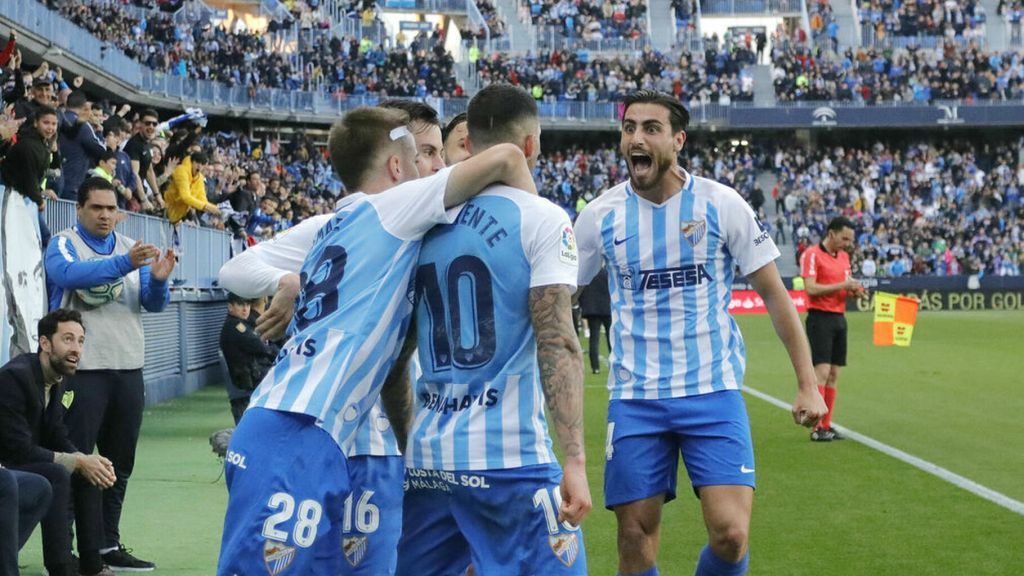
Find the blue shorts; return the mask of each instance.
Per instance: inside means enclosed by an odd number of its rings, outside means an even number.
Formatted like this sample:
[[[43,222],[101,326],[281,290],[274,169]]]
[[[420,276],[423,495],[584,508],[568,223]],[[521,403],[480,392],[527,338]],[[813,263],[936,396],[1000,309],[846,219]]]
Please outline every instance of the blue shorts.
[[[340,573],[344,576],[390,576],[395,574],[398,545],[402,529],[403,479],[405,471],[403,458],[399,456],[354,456],[347,459],[351,491],[344,504],[343,532],[343,551],[345,560]]]
[[[562,474],[559,465],[551,464],[501,470],[461,472],[407,469],[403,532],[399,550],[398,575],[403,576],[462,576],[471,562],[477,574],[493,576],[587,575],[587,567],[582,530],[556,521],[560,500],[559,485]]]
[[[225,576],[280,575],[336,576],[341,572],[343,512],[349,486],[346,458],[334,440],[308,416],[259,408],[246,411],[232,438],[225,462],[225,473],[229,495],[217,575]]]
[[[606,509],[665,493],[667,502],[676,497],[678,461],[681,455],[695,493],[703,486],[730,485],[743,485],[755,487],[754,458],[748,417],[741,392],[734,389],[702,395],[658,400],[612,400],[609,404],[604,492]]]

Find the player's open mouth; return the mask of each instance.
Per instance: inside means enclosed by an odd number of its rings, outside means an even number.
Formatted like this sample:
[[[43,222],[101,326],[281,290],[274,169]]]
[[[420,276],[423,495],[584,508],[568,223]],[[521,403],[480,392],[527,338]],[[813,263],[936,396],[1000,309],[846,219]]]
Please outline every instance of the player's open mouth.
[[[635,175],[640,176],[646,175],[651,170],[652,164],[651,158],[648,154],[641,152],[632,152],[629,158]]]
[[[65,358],[66,363],[72,366],[77,367],[77,365],[79,361],[79,357],[77,356],[69,356]]]

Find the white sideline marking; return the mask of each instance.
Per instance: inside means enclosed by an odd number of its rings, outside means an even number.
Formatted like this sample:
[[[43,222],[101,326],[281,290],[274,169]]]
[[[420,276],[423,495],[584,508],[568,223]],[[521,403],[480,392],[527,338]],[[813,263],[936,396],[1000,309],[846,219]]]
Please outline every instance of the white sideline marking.
[[[1020,502],[937,465],[907,453],[894,447],[839,425],[835,426],[847,438],[858,442],[906,463],[996,504],[1020,515],[1024,515],[1024,503]],[[755,397],[788,411],[792,405],[748,386],[743,386],[744,391]]]

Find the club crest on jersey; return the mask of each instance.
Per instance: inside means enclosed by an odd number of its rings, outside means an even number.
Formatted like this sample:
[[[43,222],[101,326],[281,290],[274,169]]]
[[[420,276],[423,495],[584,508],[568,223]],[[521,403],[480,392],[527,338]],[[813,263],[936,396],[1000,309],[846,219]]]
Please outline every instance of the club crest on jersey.
[[[680,231],[691,247],[696,247],[703,239],[706,233],[707,225],[705,220],[698,220],[696,221],[691,221],[683,222],[680,227]]]
[[[636,286],[633,278],[636,276],[636,269],[630,266],[623,265],[619,267],[618,273],[620,285],[624,290],[635,290]]]
[[[364,559],[368,551],[368,540],[366,536],[360,536],[356,537],[343,538],[343,549],[344,555],[349,564],[354,567],[358,566],[360,562]]]
[[[549,535],[549,544],[554,554],[566,567],[570,567],[575,563],[580,551],[579,541],[576,533]]]
[[[270,576],[278,576],[286,570],[294,560],[296,552],[294,547],[287,546],[280,542],[266,539],[263,553],[264,561]]]

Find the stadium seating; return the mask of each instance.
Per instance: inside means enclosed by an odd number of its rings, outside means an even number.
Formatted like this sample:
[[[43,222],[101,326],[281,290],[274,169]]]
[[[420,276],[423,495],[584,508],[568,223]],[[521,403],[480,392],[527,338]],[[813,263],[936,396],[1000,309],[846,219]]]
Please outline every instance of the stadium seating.
[[[568,40],[598,41],[622,39],[633,41],[642,41],[647,35],[647,6],[644,0],[616,1],[606,0],[600,2],[596,0],[588,0],[577,2],[546,0],[520,0],[523,10],[527,12],[531,21],[539,29],[538,36],[543,39],[551,36]]]
[[[638,88],[654,88],[675,95],[682,100],[725,102],[753,99],[752,79],[745,66],[753,61],[754,55],[749,50],[723,47],[718,50],[709,47],[707,53],[686,53],[676,56],[665,55],[646,48],[637,56],[591,56],[586,50],[541,52],[536,58],[531,55],[518,57],[497,53],[477,62],[482,85],[501,81],[523,86],[533,91],[536,98],[547,100],[618,101],[627,93]]]
[[[800,208],[788,214],[793,230],[810,242],[822,237],[829,218],[841,214],[851,217],[860,227],[855,261],[873,259],[879,276],[972,274],[1019,275],[1024,262],[1024,245],[1021,234],[1024,223],[1020,191],[1024,183],[1024,166],[1019,161],[1019,143],[1003,143],[977,148],[963,141],[937,143],[915,142],[905,145],[879,142],[871,146],[825,146],[810,150],[786,146],[774,150],[773,157],[783,194],[792,193],[799,199]]]
[[[981,39],[985,37],[986,15],[981,4],[973,0],[962,2],[946,2],[942,0],[917,0],[909,2],[895,2],[891,0],[860,0],[857,4],[863,39],[869,44],[891,44],[894,40],[902,44],[921,42],[921,38],[967,39]]]

